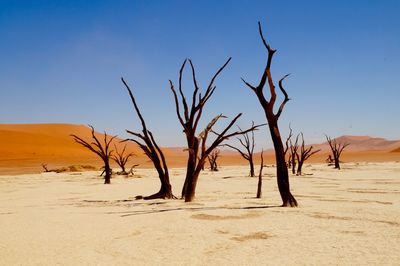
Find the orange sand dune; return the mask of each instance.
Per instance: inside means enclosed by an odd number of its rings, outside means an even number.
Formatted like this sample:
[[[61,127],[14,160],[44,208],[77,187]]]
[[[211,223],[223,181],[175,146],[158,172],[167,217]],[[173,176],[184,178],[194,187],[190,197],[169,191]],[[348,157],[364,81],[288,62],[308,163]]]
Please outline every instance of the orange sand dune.
[[[38,172],[42,170],[41,164],[47,164],[49,168],[56,168],[71,165],[84,164],[88,164],[100,167],[103,163],[96,155],[74,142],[69,134],[75,134],[87,140],[91,140],[90,129],[84,125],[62,124],[0,124],[0,138],[3,142],[0,146],[0,174],[11,173],[27,173]],[[384,139],[366,137],[348,136],[344,136],[337,139],[344,142],[350,142],[351,144],[343,153],[343,160],[348,162],[353,161],[396,161],[400,160],[400,154],[397,152],[392,152],[396,147],[400,147],[400,141],[388,141]],[[183,147],[163,148],[167,159],[169,167],[184,167],[186,163],[186,152]],[[119,143],[120,139],[116,139],[116,143],[119,149],[122,149],[123,145],[127,144],[127,150],[136,154],[132,161],[128,163],[128,167],[134,164],[140,164],[140,167],[152,167],[151,163],[138,146],[131,142],[123,143]],[[245,165],[248,163],[241,156],[234,152],[228,150],[222,152],[218,161],[220,165]],[[322,149],[322,151],[310,158],[309,162],[318,163],[324,163],[329,153],[329,148],[327,143],[313,145],[317,149]],[[265,163],[270,165],[275,163],[273,150],[267,150],[264,154]],[[256,163],[258,164],[260,155],[255,153]],[[102,138],[101,133],[97,133]]]
[[[19,125],[0,125],[0,138],[4,141],[0,147],[0,173],[9,172],[29,172],[41,170],[41,164],[48,164],[48,168],[77,164],[90,164],[100,166],[101,162],[96,155],[79,145],[73,140],[70,134],[75,134],[88,141],[91,140],[91,131],[87,126],[81,125],[55,124],[34,124],[30,125],[24,124]],[[128,151],[138,154],[141,152],[137,146],[131,143],[127,143]],[[120,139],[114,142],[121,149],[124,144],[119,143]],[[98,133],[96,133],[102,141],[102,136]]]
[[[392,150],[392,152],[400,152],[400,146],[399,148]]]
[[[400,146],[400,140],[387,140],[383,138],[379,138],[366,136],[350,136],[346,135],[334,139],[338,143],[344,144],[346,143],[350,144],[346,149],[346,151],[351,152],[355,152],[360,151],[364,152],[368,151],[384,151],[388,152]],[[323,151],[329,151],[330,148],[327,142],[320,144],[312,144],[316,149],[320,149]]]

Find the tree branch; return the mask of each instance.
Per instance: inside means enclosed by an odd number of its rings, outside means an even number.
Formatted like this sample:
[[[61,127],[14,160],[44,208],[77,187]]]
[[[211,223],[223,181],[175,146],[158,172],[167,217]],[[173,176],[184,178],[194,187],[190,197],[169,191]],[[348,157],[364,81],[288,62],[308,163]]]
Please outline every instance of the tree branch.
[[[187,122],[189,120],[188,107],[185,96],[184,95],[182,89],[182,83],[183,71],[187,61],[187,59],[185,59],[183,63],[179,72],[179,91],[182,98],[182,102],[184,107],[184,115]]]
[[[283,93],[285,98],[284,99],[280,106],[278,111],[276,115],[276,119],[280,119],[279,118],[283,110],[286,103],[290,100],[287,93],[283,87],[282,83],[284,79],[288,77],[291,74],[288,74],[281,78],[279,82],[279,87],[282,92]]]

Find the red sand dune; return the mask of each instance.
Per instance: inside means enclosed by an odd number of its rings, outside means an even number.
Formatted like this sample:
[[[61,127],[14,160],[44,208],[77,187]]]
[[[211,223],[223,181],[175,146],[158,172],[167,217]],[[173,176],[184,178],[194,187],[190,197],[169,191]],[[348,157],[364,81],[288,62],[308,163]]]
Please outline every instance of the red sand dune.
[[[399,152],[400,154],[400,147],[398,148],[397,148],[391,151],[392,152],[396,153]]]
[[[87,126],[81,125],[55,124],[20,124],[18,125],[0,125],[0,139],[2,139],[2,144],[0,147],[0,172],[29,172],[41,170],[41,164],[48,164],[48,168],[77,164],[90,164],[98,166],[101,165],[100,159],[94,154],[76,143],[69,134],[75,134],[86,140],[91,140],[91,131]],[[127,143],[129,151],[133,151],[137,154],[140,153],[139,148],[131,143]],[[124,145],[116,141],[117,146],[120,148]]]
[[[21,173],[38,172],[42,170],[41,164],[47,164],[49,168],[80,164],[88,164],[96,166],[101,166],[101,161],[96,155],[74,142],[69,134],[75,134],[82,137],[87,140],[91,140],[90,133],[90,129],[86,126],[82,125],[62,124],[0,124],[0,138],[3,142],[0,146],[0,173]],[[374,138],[363,136],[345,136],[338,138],[338,142],[348,142],[352,144],[343,152],[343,161],[392,161],[399,160],[400,141],[390,141],[380,138]],[[186,163],[186,151],[180,147],[164,148],[169,167],[184,167]],[[121,140],[117,138],[116,144],[120,150],[127,143],[128,151],[136,153],[131,164],[138,163],[142,167],[151,167],[151,162],[144,156],[142,151],[135,144],[128,142],[123,144],[118,142]],[[247,162],[238,154],[231,152],[222,152],[219,161],[220,165],[246,164]],[[317,149],[323,150],[310,159],[310,162],[324,162],[329,152],[329,147],[327,143],[312,145]],[[267,164],[274,164],[273,151],[269,150],[265,152],[265,159]],[[259,159],[259,154],[255,154],[255,158]]]

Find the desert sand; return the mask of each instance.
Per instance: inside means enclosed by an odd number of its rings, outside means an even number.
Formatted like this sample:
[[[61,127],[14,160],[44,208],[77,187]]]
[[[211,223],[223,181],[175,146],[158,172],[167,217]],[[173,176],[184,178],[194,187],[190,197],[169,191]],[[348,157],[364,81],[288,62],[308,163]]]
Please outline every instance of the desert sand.
[[[400,265],[400,162],[380,163],[345,163],[341,172],[322,164],[306,164],[304,171],[307,175],[291,177],[291,188],[299,203],[299,208],[282,208],[275,177],[275,167],[266,167],[264,173],[263,196],[260,200],[255,198],[257,179],[248,177],[247,166],[222,166],[219,172],[204,171],[200,177],[195,202],[185,203],[181,200],[135,200],[135,195],[147,195],[157,191],[159,184],[155,171],[148,169],[138,169],[135,178],[114,177],[111,185],[103,185],[98,172],[66,173],[57,174],[51,173],[0,176],[0,232],[2,240],[0,244],[0,265]],[[184,176],[184,168],[173,168],[171,172],[174,194],[179,195]]]
[[[39,173],[43,170],[41,165],[46,163],[49,169],[64,167],[71,165],[92,165],[98,167],[102,166],[101,160],[91,152],[74,142],[69,134],[75,134],[82,137],[86,140],[90,140],[90,130],[86,125],[63,124],[0,124],[0,137],[2,141],[0,148],[0,175],[9,174]],[[346,162],[375,162],[400,161],[400,153],[398,149],[400,141],[390,141],[380,138],[373,138],[365,136],[341,136],[338,141],[352,143],[343,153],[342,160]],[[137,154],[127,166],[140,163],[140,167],[151,168],[152,164],[139,148],[131,142],[119,143],[123,139],[117,138],[115,142],[119,150],[127,143],[127,151]],[[181,147],[171,148],[163,148],[169,167],[185,167],[187,152]],[[221,147],[222,151],[218,162],[222,165],[246,165],[247,163],[238,153]],[[313,163],[324,163],[330,151],[327,143],[312,145],[317,149],[322,150],[308,160]],[[275,160],[273,149],[264,151],[264,158],[270,164]],[[259,161],[260,154],[255,154],[255,161]],[[102,138],[101,133],[96,133]]]

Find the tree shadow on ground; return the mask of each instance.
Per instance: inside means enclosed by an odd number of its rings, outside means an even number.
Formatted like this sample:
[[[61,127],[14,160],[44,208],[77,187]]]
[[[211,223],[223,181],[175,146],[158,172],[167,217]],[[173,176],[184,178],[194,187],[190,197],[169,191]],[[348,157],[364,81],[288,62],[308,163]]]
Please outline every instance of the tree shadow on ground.
[[[150,214],[161,213],[165,212],[186,211],[194,211],[215,210],[243,210],[264,209],[282,207],[281,205],[264,205],[260,206],[254,206],[232,207],[217,206],[213,207],[189,207],[167,208],[163,209],[143,210],[138,211],[120,212],[107,212],[107,214],[113,214],[120,213],[121,217],[125,217],[137,215]]]

